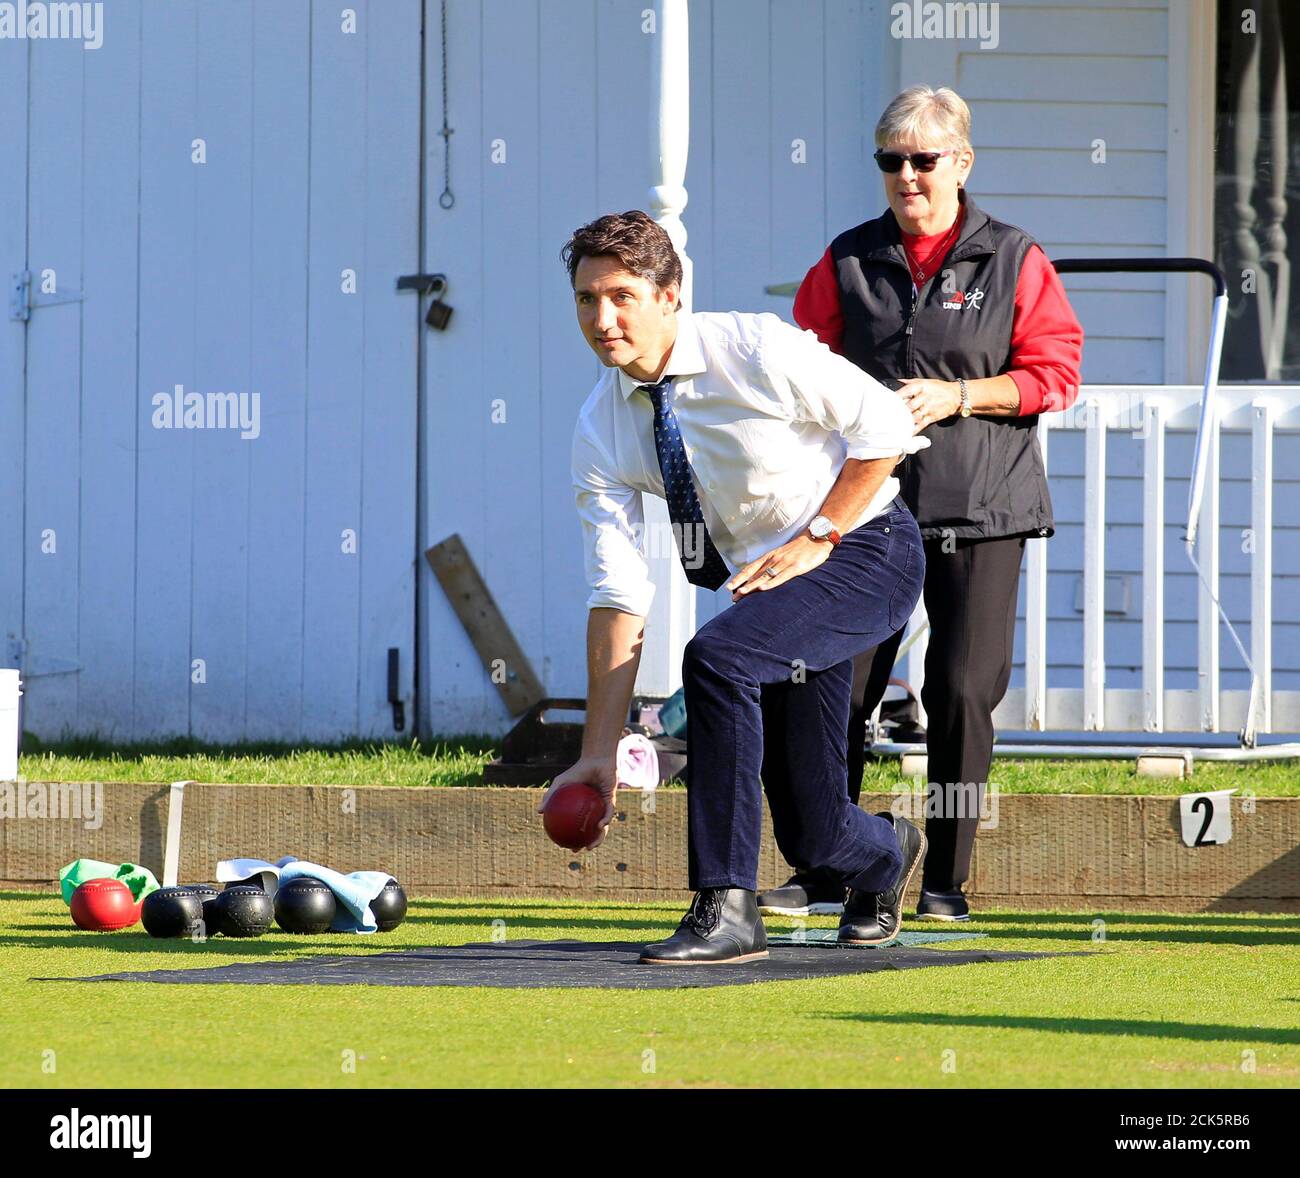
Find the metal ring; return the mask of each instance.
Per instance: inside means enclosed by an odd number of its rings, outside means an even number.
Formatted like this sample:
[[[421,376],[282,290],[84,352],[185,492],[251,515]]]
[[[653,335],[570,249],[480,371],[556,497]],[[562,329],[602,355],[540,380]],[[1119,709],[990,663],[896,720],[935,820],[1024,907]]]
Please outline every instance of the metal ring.
[[[770,566],[765,570],[765,574],[769,577],[774,577],[778,575],[778,570],[771,566]]]

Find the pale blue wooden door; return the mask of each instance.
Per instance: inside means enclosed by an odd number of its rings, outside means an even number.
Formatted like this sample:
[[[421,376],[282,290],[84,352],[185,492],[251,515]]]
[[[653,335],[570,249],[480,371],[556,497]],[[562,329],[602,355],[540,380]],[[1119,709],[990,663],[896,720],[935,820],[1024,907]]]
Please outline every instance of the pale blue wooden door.
[[[418,267],[421,0],[131,3],[106,5],[101,48],[73,42],[0,42],[0,71],[27,106],[0,122],[0,264],[6,272],[52,273],[58,291],[80,290],[85,300],[35,307],[25,325],[7,319],[0,349],[0,662],[26,670],[24,728],[45,738],[71,732],[127,740],[186,735],[216,741],[397,736],[388,688],[389,649],[397,649],[408,734],[413,710],[418,305],[394,280]],[[171,420],[169,406],[197,393],[190,415]]]

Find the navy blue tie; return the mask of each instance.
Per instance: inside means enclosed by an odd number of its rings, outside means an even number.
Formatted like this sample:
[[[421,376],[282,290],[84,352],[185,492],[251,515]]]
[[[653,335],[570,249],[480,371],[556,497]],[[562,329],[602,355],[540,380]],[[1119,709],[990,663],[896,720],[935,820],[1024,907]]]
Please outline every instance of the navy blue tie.
[[[664,484],[666,501],[685,575],[691,583],[712,590],[719,588],[731,574],[708,534],[699,500],[692,482],[690,469],[675,413],[666,394],[672,378],[668,377],[654,385],[640,385],[649,395],[655,411],[654,430],[656,449]]]

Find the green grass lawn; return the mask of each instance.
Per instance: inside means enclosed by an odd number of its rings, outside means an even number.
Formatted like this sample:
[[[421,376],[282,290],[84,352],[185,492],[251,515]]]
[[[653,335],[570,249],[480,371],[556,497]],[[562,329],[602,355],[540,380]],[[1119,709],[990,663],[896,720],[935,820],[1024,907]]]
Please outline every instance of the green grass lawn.
[[[31,736],[25,738],[19,773],[29,780],[88,781],[169,781],[185,779],[205,782],[393,786],[451,786],[480,784],[483,765],[497,754],[497,741],[487,736],[454,737],[425,748],[418,741],[384,744],[355,743],[333,747],[293,748],[280,745],[255,745],[220,748],[184,740],[123,748],[86,740],[43,746]],[[1010,760],[997,758],[990,775],[991,782],[1011,793],[1128,794],[1173,794],[1233,788],[1253,791],[1258,796],[1300,796],[1300,762],[1241,763],[1198,761],[1193,776],[1185,781],[1139,777],[1131,760]],[[863,792],[890,793],[899,780],[899,761],[894,759],[869,762],[864,771]]]
[[[99,935],[77,931],[55,894],[0,891],[0,1087],[266,1087],[515,1086],[673,1087],[871,1085],[918,1087],[1296,1087],[1300,1075],[1300,918],[1287,916],[980,913],[968,928],[991,936],[954,947],[1092,951],[1086,956],[730,987],[667,991],[255,986],[36,983],[33,976],[71,977],[132,969],[176,968],[315,953],[336,953],[491,940],[493,920],[504,919],[507,938],[654,939],[676,924],[677,905],[588,904],[558,900],[414,900],[406,923],[384,937],[292,938],[275,931],[256,941],[158,942],[138,930]],[[1096,919],[1105,920],[1105,940],[1096,941]],[[813,918],[810,925],[832,927],[833,918]],[[770,932],[791,926],[769,920]]]
[[[873,1085],[920,1087],[1294,1087],[1300,1084],[1300,916],[979,912],[969,928],[990,936],[954,947],[1090,951],[1088,956],[731,987],[668,991],[244,986],[36,983],[33,976],[71,977],[133,969],[176,968],[315,953],[331,954],[490,940],[493,920],[504,920],[508,938],[656,939],[674,926],[682,906],[513,899],[493,901],[415,899],[405,925],[385,937],[293,938],[275,931],[256,941],[158,942],[138,930],[96,935],[76,930],[57,894],[0,891],[0,1087],[529,1086],[655,1087]],[[29,737],[19,771],[30,780],[123,780],[427,786],[476,784],[497,743],[489,737],[466,737],[423,748],[417,743],[302,749],[279,746],[207,747],[185,741],[123,749],[83,741],[43,748]],[[1164,794],[1236,787],[1263,796],[1300,796],[1300,768],[1294,763],[1242,765],[1201,762],[1188,782],[1138,778],[1128,761],[996,761],[990,779],[1006,792]],[[863,791],[889,793],[900,779],[897,760],[867,764]],[[768,921],[770,932],[788,931],[789,923]]]

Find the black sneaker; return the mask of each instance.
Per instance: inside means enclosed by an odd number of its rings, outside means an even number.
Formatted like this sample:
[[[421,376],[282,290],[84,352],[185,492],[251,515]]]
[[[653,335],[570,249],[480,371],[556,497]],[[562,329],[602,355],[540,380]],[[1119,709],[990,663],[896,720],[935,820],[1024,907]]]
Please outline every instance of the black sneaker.
[[[939,891],[930,891],[923,887],[917,904],[916,913],[917,918],[945,921],[966,921],[970,919],[969,904],[959,888]]]
[[[639,959],[641,963],[672,964],[709,964],[739,962],[768,956],[765,930],[756,905],[754,891],[737,888],[715,888],[699,890],[674,935],[666,941],[645,946]]]
[[[776,916],[839,915],[843,912],[847,888],[828,880],[823,874],[813,871],[797,872],[784,885],[758,893],[757,904],[760,914]]]
[[[921,831],[907,819],[886,812],[879,815],[893,824],[902,854],[902,865],[897,882],[889,891],[878,893],[850,890],[841,921],[837,941],[848,944],[882,945],[895,940],[901,928],[903,896],[924,854],[926,841]]]

